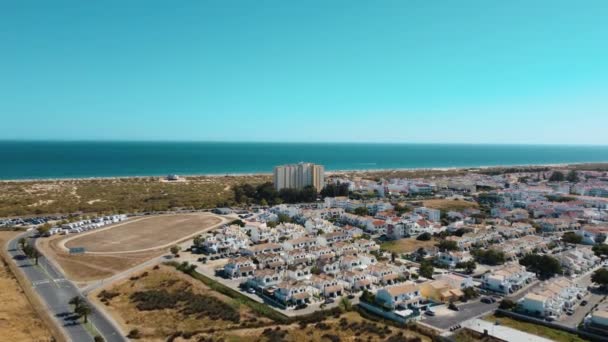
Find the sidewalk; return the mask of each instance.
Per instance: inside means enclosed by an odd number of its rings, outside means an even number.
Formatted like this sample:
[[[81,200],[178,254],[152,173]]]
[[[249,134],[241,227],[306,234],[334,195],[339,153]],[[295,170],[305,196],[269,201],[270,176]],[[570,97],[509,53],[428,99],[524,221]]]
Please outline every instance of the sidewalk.
[[[506,326],[496,325],[493,323],[479,319],[475,319],[462,323],[463,328],[464,327],[483,334],[486,330],[489,335],[507,341],[530,342],[552,342],[552,340],[535,335],[523,332]]]

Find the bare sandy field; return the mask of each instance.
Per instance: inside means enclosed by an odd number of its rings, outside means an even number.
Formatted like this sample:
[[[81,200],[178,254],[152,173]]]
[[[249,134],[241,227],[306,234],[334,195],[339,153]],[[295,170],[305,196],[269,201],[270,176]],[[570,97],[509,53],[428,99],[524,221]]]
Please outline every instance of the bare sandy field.
[[[60,246],[63,236],[55,236],[50,238],[38,240],[37,245],[43,254],[53,259],[61,268],[68,278],[74,281],[79,285],[83,285],[88,282],[103,279],[125,271],[155,257],[162,255],[166,251],[161,249],[137,253],[125,253],[113,255],[81,254],[70,255]]]
[[[66,238],[63,245],[68,248],[79,247],[84,247],[87,253],[100,253],[104,254],[115,253],[120,253],[158,249],[177,242],[222,222],[222,218],[211,214],[198,213],[194,214],[186,214],[166,215],[138,218],[117,224],[109,228],[90,232]]]
[[[110,227],[82,234],[69,236],[55,236],[44,239],[39,239],[37,244],[43,253],[57,263],[69,279],[73,280],[79,285],[85,285],[90,282],[107,278],[123,272],[140,264],[166,253],[168,247],[200,232],[213,227],[223,221],[220,217],[210,214],[184,214],[153,216],[130,220]],[[69,254],[65,247],[84,247],[88,253],[80,254]]]
[[[40,316],[35,312],[30,301],[29,301],[14,275],[9,268],[4,258],[6,254],[2,253],[0,263],[0,339],[6,341],[50,341],[52,337],[51,333],[47,328]],[[17,235],[17,232],[0,232],[0,245],[4,246],[8,240]]]

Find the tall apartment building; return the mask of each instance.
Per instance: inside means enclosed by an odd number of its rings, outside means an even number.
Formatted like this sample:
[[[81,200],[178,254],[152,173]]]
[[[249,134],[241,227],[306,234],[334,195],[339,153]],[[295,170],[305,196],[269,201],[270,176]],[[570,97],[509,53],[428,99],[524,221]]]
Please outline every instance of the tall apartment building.
[[[311,185],[315,187],[319,191],[324,187],[324,168],[322,165],[318,165],[311,163],[299,163],[297,164],[292,164],[277,166],[274,169],[274,181],[275,187],[278,191],[284,188],[302,189],[306,186]]]

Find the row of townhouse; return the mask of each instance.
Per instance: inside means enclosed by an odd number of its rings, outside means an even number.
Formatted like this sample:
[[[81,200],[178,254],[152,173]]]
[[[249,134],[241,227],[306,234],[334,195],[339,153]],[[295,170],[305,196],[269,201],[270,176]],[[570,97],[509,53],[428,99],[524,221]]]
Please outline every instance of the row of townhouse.
[[[545,218],[534,221],[539,225],[543,232],[553,232],[574,231],[579,230],[581,226],[577,220],[569,218],[565,218]]]
[[[606,238],[608,235],[608,225],[583,225],[580,230],[575,233],[582,237],[582,243],[590,245],[593,245],[597,243],[606,243]]]
[[[567,250],[560,253],[556,256],[565,272],[570,275],[580,275],[592,269],[600,264],[601,259],[595,255],[595,253],[588,247],[579,247]]]
[[[439,252],[435,260],[439,264],[445,267],[450,269],[455,268],[457,264],[467,262],[473,260],[473,256],[471,255],[469,251],[447,251],[445,252]]]
[[[447,227],[442,227],[440,223],[430,221],[421,216],[416,214],[403,216],[398,222],[392,222],[387,225],[387,231],[386,229],[387,236],[393,239],[400,239],[405,237],[416,236],[425,233],[434,234],[445,230]]]
[[[409,309],[418,310],[429,302],[445,303],[461,299],[464,295],[464,289],[475,286],[473,280],[470,276],[452,273],[439,275],[433,280],[420,282],[406,281],[393,285],[389,285],[379,288],[376,293],[376,304],[389,309]]]
[[[486,273],[482,276],[482,288],[502,294],[508,294],[516,292],[535,279],[535,274],[526,270],[526,268],[516,263],[509,263],[504,265],[500,268]]]
[[[241,230],[239,226],[235,225],[231,225],[229,226],[225,226],[211,233],[206,234],[201,237],[202,243],[198,246],[193,246],[194,249],[202,248],[203,251],[213,254],[218,253],[237,253],[240,249],[245,248],[250,245],[251,241],[245,232]]]
[[[543,282],[540,286],[536,288],[531,292],[525,295],[519,302],[521,309],[524,312],[531,315],[543,317],[551,317],[556,318],[561,316],[566,310],[574,307],[578,301],[582,299],[586,292],[584,288],[578,285],[574,282],[564,277],[560,277]]]
[[[372,201],[366,202],[358,200],[352,200],[347,197],[326,197],[324,200],[324,208],[338,208],[346,210],[351,212],[358,208],[365,207],[373,214],[384,211],[391,210],[394,208],[389,202],[383,201]]]

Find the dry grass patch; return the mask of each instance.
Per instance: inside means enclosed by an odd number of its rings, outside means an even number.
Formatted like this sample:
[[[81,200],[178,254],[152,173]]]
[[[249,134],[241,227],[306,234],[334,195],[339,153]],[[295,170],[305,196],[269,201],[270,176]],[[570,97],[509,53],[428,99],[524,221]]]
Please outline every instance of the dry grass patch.
[[[474,202],[470,202],[462,200],[435,199],[427,200],[423,201],[423,205],[430,208],[437,209],[445,211],[462,211],[469,208],[478,208],[478,204]]]
[[[268,319],[257,315],[246,306],[242,305],[228,297],[211,290],[200,282],[169,267],[160,265],[157,269],[152,268],[105,290],[105,292],[96,291],[90,295],[91,299],[105,303],[107,309],[117,320],[126,332],[138,328],[142,340],[151,341],[163,341],[178,332],[188,335],[195,336],[204,333],[214,334],[218,331],[237,329],[245,327],[256,327],[274,323]]]
[[[304,325],[296,324],[285,326],[275,326],[253,329],[243,329],[216,334],[214,338],[222,338],[228,341],[288,341],[292,342],[307,341],[393,341],[397,342],[432,341],[429,337],[424,336],[412,331],[398,328],[380,323],[374,322],[364,318],[357,312],[348,312],[336,317],[328,318],[322,322]]]
[[[0,335],[4,341],[51,341],[51,333],[47,328],[44,323],[34,310],[12,272],[9,268],[5,259],[4,252],[0,261],[0,308]],[[17,235],[19,232],[6,232],[2,231],[0,234],[0,245],[4,246],[7,241]]]
[[[405,254],[414,252],[420,248],[426,248],[433,247],[437,241],[433,239],[426,241],[420,241],[415,238],[404,238],[402,239],[387,241],[381,244],[381,248],[384,250],[400,254],[407,253]]]

